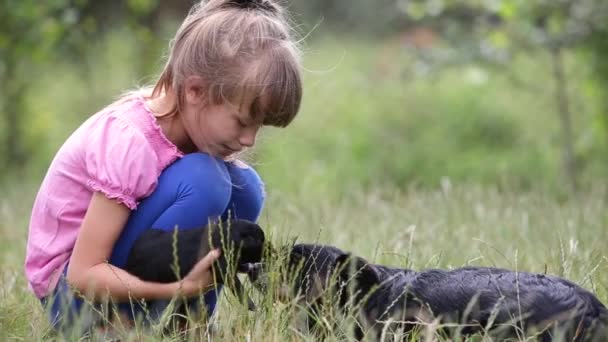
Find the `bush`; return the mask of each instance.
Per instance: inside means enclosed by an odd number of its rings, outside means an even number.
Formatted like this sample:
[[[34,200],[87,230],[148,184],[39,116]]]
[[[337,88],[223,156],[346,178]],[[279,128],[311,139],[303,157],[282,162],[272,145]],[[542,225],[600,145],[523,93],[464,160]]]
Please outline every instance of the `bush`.
[[[275,131],[263,139],[259,159],[263,162],[260,167],[268,182],[284,189],[313,189],[328,186],[338,189],[348,189],[348,184],[390,184],[403,188],[410,186],[435,187],[446,177],[455,182],[497,184],[522,190],[538,187],[555,187],[559,174],[559,158],[551,143],[554,124],[553,113],[548,102],[538,100],[539,94],[518,94],[514,86],[497,75],[489,74],[487,83],[481,84],[466,81],[467,70],[451,70],[436,78],[403,79],[399,74],[379,75],[374,67],[376,46],[326,42],[316,49],[324,53],[307,60],[307,64],[335,66],[327,72],[309,74],[302,111],[292,127],[283,132]],[[343,52],[335,46],[347,47]]]

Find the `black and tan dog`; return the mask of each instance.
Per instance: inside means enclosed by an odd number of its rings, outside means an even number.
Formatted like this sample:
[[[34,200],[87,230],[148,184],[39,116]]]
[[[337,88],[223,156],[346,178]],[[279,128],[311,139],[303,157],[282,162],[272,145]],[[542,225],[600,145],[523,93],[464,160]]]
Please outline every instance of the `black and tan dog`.
[[[299,296],[315,311],[327,304],[327,292],[334,293],[332,306],[336,304],[344,311],[349,310],[356,318],[355,337],[360,339],[365,335],[378,338],[383,331],[407,333],[425,324],[457,327],[459,334],[468,335],[479,333],[499,339],[519,339],[534,335],[541,341],[563,340],[568,341],[607,341],[608,311],[604,305],[590,292],[567,280],[553,276],[485,267],[467,267],[450,270],[433,269],[422,271],[394,268],[369,263],[363,259],[331,246],[299,244],[292,247],[288,258],[289,272],[294,277],[288,290],[282,288],[282,295]],[[264,288],[265,275],[264,268],[259,265],[249,270],[249,278],[260,288]],[[445,332],[454,334],[455,330],[444,328]],[[348,308],[357,308],[356,313]]]
[[[215,284],[225,284],[239,299],[248,301],[249,309],[253,310],[254,306],[250,299],[245,296],[241,283],[237,276],[237,272],[242,272],[245,265],[261,262],[265,239],[264,233],[260,226],[247,220],[231,220],[224,222],[220,222],[199,228],[171,231],[156,229],[148,229],[138,237],[131,250],[125,267],[127,271],[143,280],[165,283],[175,282],[187,275],[197,262],[213,249],[218,248],[223,252],[216,262],[212,266]]]

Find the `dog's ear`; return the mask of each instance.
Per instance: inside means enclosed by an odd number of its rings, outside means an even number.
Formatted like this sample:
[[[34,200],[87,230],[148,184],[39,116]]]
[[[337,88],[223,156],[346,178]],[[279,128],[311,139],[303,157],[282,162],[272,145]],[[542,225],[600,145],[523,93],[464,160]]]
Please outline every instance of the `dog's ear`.
[[[342,293],[350,293],[355,295],[355,300],[358,301],[362,299],[379,285],[381,281],[378,273],[373,266],[364,259],[360,257],[352,255],[351,253],[345,253],[336,258],[336,268],[338,284],[349,289],[350,290]],[[342,295],[341,300],[345,304],[351,296]]]

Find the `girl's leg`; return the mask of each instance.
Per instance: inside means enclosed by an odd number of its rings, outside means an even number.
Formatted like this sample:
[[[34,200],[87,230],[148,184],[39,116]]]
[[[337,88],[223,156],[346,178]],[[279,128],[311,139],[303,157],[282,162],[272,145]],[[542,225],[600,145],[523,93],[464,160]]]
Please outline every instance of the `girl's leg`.
[[[232,181],[232,189],[229,204],[222,216],[225,220],[228,216],[241,219],[245,219],[253,222],[257,222],[262,211],[266,194],[265,193],[264,184],[257,172],[254,169],[239,161],[240,162],[228,162],[226,165]]]
[[[152,228],[172,231],[176,228],[181,229],[197,228],[208,224],[209,219],[218,219],[225,209],[231,196],[231,183],[230,176],[223,161],[203,153],[193,153],[185,156],[168,167],[160,175],[157,187],[153,193],[141,202],[137,210],[132,213],[124,230],[115,245],[110,262],[115,265],[121,267],[125,265],[131,248],[135,241],[144,230]]]
[[[176,227],[182,229],[199,227],[207,224],[209,219],[217,219],[226,209],[231,196],[232,186],[229,173],[224,161],[211,157],[205,153],[188,154],[164,170],[159,179],[157,187],[153,193],[141,202],[137,210],[132,213],[125,228],[115,245],[110,259],[110,263],[122,268],[126,263],[131,247],[139,235],[146,229],[153,228],[172,230]],[[50,306],[52,322],[61,317],[63,326],[73,328],[74,319],[87,305],[83,305],[82,300],[73,297],[63,278],[58,285],[53,296],[53,303],[46,303]],[[138,305],[132,306],[125,304],[118,307],[130,314],[131,310],[138,311]],[[160,306],[151,301],[151,307]],[[80,325],[85,332],[88,327]],[[215,296],[210,296],[214,305]],[[209,307],[211,313],[214,307]]]
[[[227,206],[231,195],[231,183],[230,176],[223,161],[202,153],[188,154],[170,166],[161,174],[157,188],[152,194],[141,203],[139,207],[131,216],[123,234],[115,245],[111,263],[120,267],[125,265],[131,247],[141,232],[150,228],[172,231],[176,229],[190,229],[207,225],[209,221],[218,219]],[[153,321],[157,321],[164,310],[169,304],[171,300],[148,301],[146,310],[150,316],[148,318]],[[205,294],[204,299],[209,315],[213,314],[215,307],[215,289]],[[143,312],[139,306],[133,306],[135,315]],[[131,305],[125,304],[121,308],[131,309]]]
[[[232,181],[231,197],[227,207],[221,217],[225,220],[230,218],[245,219],[256,223],[262,211],[265,198],[264,184],[260,177],[254,169],[240,162],[226,162],[225,165]],[[212,313],[217,303],[217,299],[223,288],[219,287],[212,291],[208,292],[205,296],[205,302],[208,312]],[[195,312],[198,310],[199,302],[197,299],[191,299],[188,304],[190,311]]]
[[[225,166],[227,171],[231,187],[230,192],[231,196],[221,215],[223,220],[231,218],[244,219],[255,222],[257,221],[262,211],[265,198],[264,184],[260,177],[254,169],[240,162],[225,162]],[[218,286],[217,288],[206,293],[203,299],[208,314],[213,315],[222,286]],[[162,312],[169,304],[169,300],[151,302],[147,310],[154,316],[159,317]],[[202,301],[198,298],[194,298],[188,301],[188,310],[193,313],[198,313]],[[168,227],[169,231],[173,229],[170,223],[176,220],[170,218],[168,222],[158,222],[152,227],[159,228]],[[214,215],[213,218],[219,217],[219,215]],[[193,209],[196,210],[196,202]],[[199,224],[191,227],[201,226]],[[206,220],[204,224],[208,224]]]
[[[179,200],[169,207],[151,226],[153,228],[173,230],[176,224],[180,225],[178,229],[185,229],[199,227],[207,224],[209,219],[219,218],[218,209],[222,211],[222,219],[235,218],[244,219],[256,222],[261,214],[265,198],[264,184],[260,177],[254,169],[240,162],[220,162],[216,159],[209,165],[203,164],[203,169],[207,169],[211,166],[222,167],[221,174],[197,174],[186,177],[182,176],[177,177],[169,175],[173,181],[166,181],[165,187],[170,191],[175,188],[175,183],[187,190],[185,194],[178,195]],[[203,299],[209,316],[214,312],[222,286],[206,293]],[[162,313],[170,301],[152,301],[148,308],[153,320]],[[129,249],[142,231],[150,226],[145,221],[136,218],[137,224],[133,225],[135,229],[124,229],[129,232],[133,230],[138,231],[129,235],[137,235],[130,239],[125,239],[129,244]],[[157,196],[153,194],[142,203],[138,211],[145,209],[143,205],[158,208],[156,197],[162,201],[163,196]],[[197,298],[192,298],[188,304],[190,312],[198,312],[201,301]],[[190,165],[182,165],[182,171],[178,170],[174,173],[189,172]],[[115,251],[127,249],[120,245],[121,240],[115,245]],[[125,265],[128,253],[124,253],[123,258],[118,266]],[[205,205],[217,205],[211,208],[205,206],[204,202],[210,199],[216,199]],[[198,213],[205,213],[202,218],[195,215]],[[168,168],[160,178],[169,172]],[[156,208],[150,212],[159,212]],[[231,197],[227,201],[226,194]],[[214,178],[216,183],[214,188]]]
[[[75,293],[69,286],[66,280],[67,269],[66,265],[55,289],[51,294],[41,299],[41,303],[48,316],[51,327],[62,334],[69,340],[73,338],[77,339],[86,334],[91,328],[95,326],[100,316],[96,311],[100,311],[101,305],[86,305]]]

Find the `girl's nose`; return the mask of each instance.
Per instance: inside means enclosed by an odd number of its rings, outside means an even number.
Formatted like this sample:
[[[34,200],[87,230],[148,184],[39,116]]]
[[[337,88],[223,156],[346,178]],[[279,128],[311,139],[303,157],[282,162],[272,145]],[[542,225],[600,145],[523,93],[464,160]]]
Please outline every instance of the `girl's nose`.
[[[258,128],[256,127],[252,127],[244,130],[240,136],[239,141],[241,145],[246,147],[250,147],[254,146],[256,139]]]

